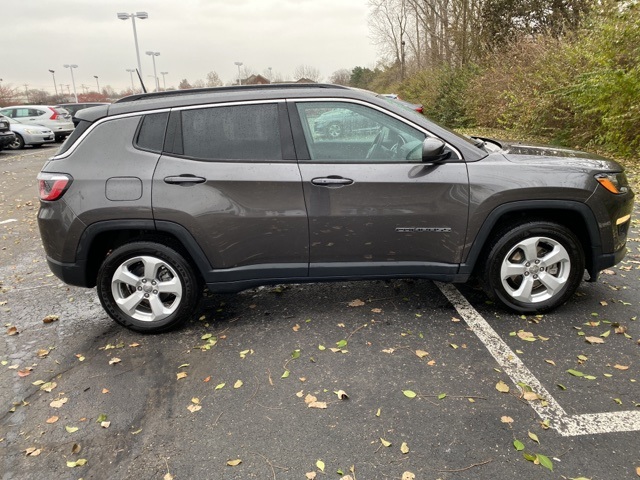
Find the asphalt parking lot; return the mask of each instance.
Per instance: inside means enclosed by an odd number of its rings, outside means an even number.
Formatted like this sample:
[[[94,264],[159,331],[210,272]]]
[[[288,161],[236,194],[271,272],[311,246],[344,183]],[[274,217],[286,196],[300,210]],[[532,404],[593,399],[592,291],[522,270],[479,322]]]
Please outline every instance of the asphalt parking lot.
[[[45,262],[35,220],[38,204],[34,177],[55,146],[15,153],[0,152],[0,261],[0,471],[3,479],[77,478],[240,479],[406,479],[565,478],[618,479],[640,477],[640,332],[638,284],[640,280],[640,238],[637,212],[624,262],[602,274],[598,283],[583,283],[575,297],[559,310],[544,316],[519,316],[493,305],[475,285],[454,286],[412,280],[263,287],[228,296],[205,294],[199,314],[186,327],[163,335],[145,336],[122,329],[105,315],[93,290],[67,287],[50,274]]]

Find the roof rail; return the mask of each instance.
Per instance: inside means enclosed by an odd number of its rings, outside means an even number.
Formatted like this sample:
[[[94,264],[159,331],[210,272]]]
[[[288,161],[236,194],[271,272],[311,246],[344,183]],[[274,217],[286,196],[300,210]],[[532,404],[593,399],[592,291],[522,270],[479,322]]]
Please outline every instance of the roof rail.
[[[282,89],[296,89],[315,88],[348,89],[349,87],[331,84],[311,83],[283,83],[277,84],[232,86],[220,87],[202,88],[164,91],[160,92],[144,93],[127,96],[117,100],[113,103],[120,103],[131,102],[139,100],[197,94],[252,90],[265,89],[269,90]]]

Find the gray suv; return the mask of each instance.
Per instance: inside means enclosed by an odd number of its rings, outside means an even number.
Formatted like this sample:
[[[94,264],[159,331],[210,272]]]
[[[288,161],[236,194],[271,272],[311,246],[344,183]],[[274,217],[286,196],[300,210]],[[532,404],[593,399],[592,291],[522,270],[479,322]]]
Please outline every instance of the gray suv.
[[[49,266],[58,277],[71,285],[95,287],[104,308],[117,323],[141,332],[165,331],[193,316],[205,284],[212,292],[233,292],[265,284],[413,277],[463,283],[475,274],[490,295],[517,312],[543,312],[559,306],[572,296],[588,270],[590,281],[624,257],[634,195],[619,164],[587,153],[548,147],[506,144],[486,139],[463,137],[375,94],[332,85],[266,85],[152,93],[126,97],[113,104],[79,111],[77,127],[57,154],[46,163],[38,177],[41,202],[38,221]],[[342,136],[326,135],[317,120],[333,114],[370,127]]]

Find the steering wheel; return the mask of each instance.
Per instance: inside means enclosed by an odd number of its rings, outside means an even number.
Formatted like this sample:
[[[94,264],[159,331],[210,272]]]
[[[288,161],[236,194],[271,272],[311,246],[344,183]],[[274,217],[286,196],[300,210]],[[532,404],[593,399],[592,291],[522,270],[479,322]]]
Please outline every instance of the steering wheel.
[[[381,128],[374,139],[372,144],[367,153],[365,157],[367,159],[371,159],[375,157],[373,156],[381,150],[383,141],[385,136],[384,128]]]

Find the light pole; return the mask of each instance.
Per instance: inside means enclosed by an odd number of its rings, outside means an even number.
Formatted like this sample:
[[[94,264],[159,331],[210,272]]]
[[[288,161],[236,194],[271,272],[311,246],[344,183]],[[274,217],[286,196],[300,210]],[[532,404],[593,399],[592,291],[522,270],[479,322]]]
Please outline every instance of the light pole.
[[[160,91],[159,90],[159,81],[157,76],[156,69],[155,57],[160,55],[160,52],[148,51],[147,50],[146,54],[151,56],[153,61],[154,74],[156,87],[156,92]]]
[[[96,80],[97,85],[98,93],[100,93],[99,78],[97,75],[94,75],[94,77]]]
[[[160,72],[162,76],[163,80],[163,88],[165,92],[166,90],[166,82],[165,75],[166,75],[170,72]]]
[[[74,64],[64,64],[63,67],[65,68],[69,68],[71,73],[73,88],[74,95],[75,99],[75,102],[78,103],[78,97],[77,95],[75,83],[73,71],[74,68],[78,68],[78,65]]]
[[[241,85],[241,79],[240,68],[243,64],[243,62],[234,62],[234,63],[238,68],[238,85]]]
[[[136,18],[143,19],[148,19],[148,12],[137,12],[129,14],[120,12],[121,13],[117,13],[117,18],[122,20],[126,20],[131,18],[132,22],[134,38],[138,67],[138,71],[142,77],[142,71],[140,58],[135,20]]]
[[[135,90],[133,78],[133,72],[135,72],[135,69],[126,69],[126,71],[130,73],[131,84],[132,88],[132,94],[135,93]]]
[[[53,80],[56,97],[58,96],[57,85],[56,86],[55,75],[55,71],[51,69],[49,69],[49,71],[52,75],[53,76]]]

